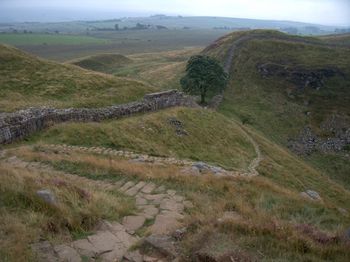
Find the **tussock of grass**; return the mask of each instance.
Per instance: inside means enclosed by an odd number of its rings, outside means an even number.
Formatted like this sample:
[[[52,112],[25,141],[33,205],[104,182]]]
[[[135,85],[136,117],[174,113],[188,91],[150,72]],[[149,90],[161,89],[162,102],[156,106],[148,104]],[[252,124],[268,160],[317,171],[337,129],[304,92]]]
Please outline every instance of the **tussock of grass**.
[[[98,107],[133,101],[141,98],[145,93],[149,93],[159,89],[138,81],[93,72],[81,69],[78,67],[66,64],[65,65],[40,59],[22,52],[15,48],[8,46],[0,45],[0,83],[1,87],[0,92],[0,111],[11,111],[26,108],[30,106],[74,107]]]

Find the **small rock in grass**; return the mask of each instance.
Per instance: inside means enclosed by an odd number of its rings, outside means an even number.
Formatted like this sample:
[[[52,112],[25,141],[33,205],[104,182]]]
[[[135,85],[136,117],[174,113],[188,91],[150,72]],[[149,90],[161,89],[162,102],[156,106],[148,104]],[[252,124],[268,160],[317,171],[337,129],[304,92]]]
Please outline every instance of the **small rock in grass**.
[[[123,224],[127,231],[128,232],[133,233],[137,230],[141,228],[144,224],[146,219],[144,216],[128,216],[123,218]]]
[[[56,205],[57,203],[57,201],[55,195],[49,190],[44,189],[46,190],[40,190],[36,192],[38,196],[39,197],[45,202],[51,205]]]
[[[304,192],[300,193],[300,194],[302,197],[317,201],[321,201],[322,199],[319,194],[315,191],[311,190],[307,190]]]

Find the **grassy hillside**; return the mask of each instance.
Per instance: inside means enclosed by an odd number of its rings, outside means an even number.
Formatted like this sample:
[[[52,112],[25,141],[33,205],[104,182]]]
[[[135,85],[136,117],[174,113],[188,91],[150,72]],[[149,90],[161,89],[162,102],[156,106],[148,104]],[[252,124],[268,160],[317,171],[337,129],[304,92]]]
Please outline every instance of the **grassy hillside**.
[[[329,35],[323,36],[319,38],[329,43],[334,44],[343,45],[349,47],[350,45],[350,35],[348,32],[347,34]]]
[[[233,34],[221,39],[213,45],[206,49],[205,52],[223,61],[232,43],[242,35],[261,34],[268,37],[264,39],[253,39],[242,44],[235,52],[232,67],[230,84],[225,93],[225,99],[220,109],[221,112],[228,116],[233,117],[262,131],[267,137],[286,146],[289,139],[297,136],[304,127],[311,126],[316,134],[323,138],[330,135],[319,127],[334,114],[340,115],[348,122],[350,114],[350,94],[349,90],[350,78],[350,50],[346,48],[327,47],[323,45],[302,43],[305,38],[293,37],[296,41],[288,37],[286,41],[280,39],[282,34],[269,31],[253,31]],[[331,154],[315,154],[307,158],[314,164],[333,178],[350,185],[349,177],[350,167],[345,154],[337,157]],[[309,77],[313,78],[317,74],[323,75],[316,82],[314,86],[308,85]],[[268,70],[267,74],[262,73],[261,68]],[[313,40],[308,38],[316,43],[320,43],[318,39]],[[329,75],[320,72],[334,72]]]
[[[87,69],[100,72],[106,73],[110,73],[117,69],[121,67],[129,64],[132,63],[132,60],[122,55],[118,54],[97,54],[99,55],[95,55],[88,57],[87,57],[72,61],[70,63],[81,67]]]
[[[131,101],[138,99],[145,94],[156,90],[156,88],[141,82],[125,78],[120,78],[84,70],[78,67],[70,65],[64,65],[49,61],[39,59],[35,57],[22,52],[15,48],[1,44],[0,49],[0,58],[1,62],[0,67],[0,111],[11,111],[32,106],[74,107],[97,107],[104,106]]]
[[[110,121],[102,123],[80,124],[67,124],[59,125],[38,136],[40,140],[49,143],[63,143],[75,145],[96,146],[101,146],[120,149],[126,149],[137,152],[144,152],[152,155],[169,156],[175,156],[179,158],[185,158],[210,162],[216,164],[229,168],[245,170],[251,161],[255,156],[255,152],[253,147],[239,127],[221,115],[211,111],[194,109],[176,108],[146,115],[115,121]],[[182,126],[179,130],[171,123],[175,120],[180,121]]]
[[[142,53],[125,56],[114,54],[102,54],[76,60],[69,62],[84,68],[95,71],[99,71],[121,77],[126,77],[136,79],[164,89],[175,89],[180,88],[179,81],[180,75],[182,75],[185,70],[186,62],[191,56],[200,52],[201,48],[185,48],[185,49],[162,52],[150,53]]]
[[[30,244],[42,239],[58,244],[87,236],[99,220],[120,221],[121,217],[135,212],[134,200],[114,189],[115,182],[148,180],[167,189],[173,189],[193,202],[194,208],[187,210],[182,224],[187,230],[178,246],[184,260],[198,260],[198,255],[222,261],[290,261],[349,261],[349,244],[343,239],[350,222],[350,192],[347,187],[328,178],[325,171],[331,170],[333,164],[340,165],[343,171],[328,173],[334,175],[347,174],[348,162],[341,163],[335,157],[330,165],[328,156],[322,156],[322,161],[313,155],[314,167],[284,148],[286,139],[308,123],[317,128],[323,116],[337,109],[348,113],[344,79],[338,75],[325,81],[325,85],[318,90],[306,88],[301,93],[283,77],[262,78],[256,66],[262,62],[275,65],[284,64],[286,68],[298,67],[312,69],[326,63],[342,72],[348,72],[348,51],[271,39],[252,41],[243,47],[234,60],[233,77],[220,112],[203,109],[175,108],[129,118],[92,123],[68,123],[57,125],[34,135],[25,142],[6,146],[6,152],[0,151],[0,159],[13,156],[36,163],[39,168],[28,168],[13,158],[1,163],[0,192],[0,256],[8,261],[28,260],[32,255]],[[7,110],[33,104],[38,105],[53,104],[57,106],[104,105],[112,101],[125,101],[134,99],[150,87],[142,83],[85,70],[71,65],[62,65],[34,58],[9,47],[0,50],[5,62],[1,67],[2,95],[0,100]],[[181,166],[136,162],[124,157],[79,151],[62,152],[45,144],[64,144],[121,149],[161,156],[171,156],[207,162],[236,170],[245,170],[257,155],[252,140],[259,145],[263,159],[257,168],[259,177],[221,178],[205,174],[194,176],[184,173]],[[133,62],[118,69],[113,73],[159,83],[158,89],[176,81],[187,58],[194,50],[174,53],[130,55]],[[239,33],[220,40],[205,51],[220,59],[224,57],[234,38],[246,33]],[[39,200],[35,192],[43,187],[53,191],[62,204],[52,207]],[[303,197],[299,194],[307,190],[317,191],[323,200],[315,201]],[[324,97],[324,89],[337,97],[337,103]],[[234,217],[222,219],[229,211]],[[306,105],[304,99],[315,101]],[[155,220],[147,220],[147,225],[151,225]],[[313,112],[308,117],[305,110]],[[92,179],[89,183],[81,177]],[[121,81],[129,81],[130,87]],[[322,172],[320,163],[325,165]],[[325,103],[324,109],[319,103]],[[340,182],[344,177],[338,176]]]
[[[61,171],[73,173],[78,176],[87,176],[97,180],[111,180],[130,177],[137,179],[149,179],[158,185],[174,188],[193,201],[195,208],[189,211],[184,222],[188,230],[181,242],[181,253],[185,259],[194,260],[198,252],[217,258],[234,256],[241,259],[298,261],[307,259],[311,261],[346,261],[349,257],[347,244],[342,239],[342,234],[350,222],[349,217],[343,210],[350,210],[350,192],[340,185],[333,182],[316,170],[283,148],[267,139],[260,133],[251,128],[244,127],[245,131],[259,144],[264,158],[258,169],[260,176],[253,178],[217,179],[212,176],[188,176],[181,173],[181,167],[152,165],[125,160],[121,160],[117,157],[79,153],[58,154],[55,149],[49,150],[39,145],[30,150],[20,147],[10,151],[27,160],[43,162]],[[217,113],[205,110],[173,109],[147,115],[96,124],[66,124],[50,128],[47,132],[37,135],[34,141],[48,143],[64,143],[76,145],[99,146],[130,149],[136,151],[204,160],[227,166],[244,168],[255,155],[253,148],[242,131],[240,125]],[[301,192],[309,189],[317,191],[322,196],[322,201],[311,201],[299,196]],[[167,121],[174,118],[181,122],[187,135],[177,136],[176,128]],[[218,222],[225,212],[235,212],[239,217]]]

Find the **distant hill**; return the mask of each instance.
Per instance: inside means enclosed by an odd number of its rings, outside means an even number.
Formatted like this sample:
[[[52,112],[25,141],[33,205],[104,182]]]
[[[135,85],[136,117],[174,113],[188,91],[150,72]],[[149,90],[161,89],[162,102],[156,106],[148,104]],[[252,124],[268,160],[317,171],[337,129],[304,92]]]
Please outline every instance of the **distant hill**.
[[[114,30],[117,23],[120,31],[125,28],[144,29],[150,28],[169,29],[228,29],[232,30],[253,29],[271,29],[280,30],[294,34],[308,34],[317,35],[333,33],[340,30],[346,30],[343,28],[340,29],[334,26],[329,26],[306,23],[290,21],[264,20],[255,19],[233,18],[228,17],[184,16],[173,16],[158,15],[147,17],[128,17],[117,19],[90,21],[76,21],[68,22],[46,23],[6,23],[0,24],[0,32],[10,32],[14,30],[24,31],[23,30],[38,32],[54,32],[58,31],[62,33],[85,33],[87,29],[88,31],[99,30]]]
[[[79,107],[97,107],[130,101],[140,98],[146,93],[155,91],[155,87],[152,87],[139,81],[102,74],[85,70],[72,65],[61,64],[37,58],[21,51],[13,47],[5,45],[0,45],[0,111],[10,111],[31,106]]]
[[[234,33],[220,39],[207,48],[204,53],[215,57],[226,64],[231,50],[233,59],[230,65],[231,81],[225,93],[225,98],[220,110],[224,114],[240,119],[242,123],[248,124],[261,131],[269,138],[288,147],[293,151],[311,162],[333,178],[338,179],[350,186],[350,180],[348,175],[350,171],[349,159],[350,127],[350,48],[335,46],[349,36],[327,37],[321,39],[294,37],[276,32],[259,30],[254,31]]]
[[[81,67],[87,69],[100,72],[108,73],[112,72],[117,69],[128,64],[132,63],[132,60],[122,55],[118,54],[99,54],[97,55],[91,56],[72,61],[70,63]]]

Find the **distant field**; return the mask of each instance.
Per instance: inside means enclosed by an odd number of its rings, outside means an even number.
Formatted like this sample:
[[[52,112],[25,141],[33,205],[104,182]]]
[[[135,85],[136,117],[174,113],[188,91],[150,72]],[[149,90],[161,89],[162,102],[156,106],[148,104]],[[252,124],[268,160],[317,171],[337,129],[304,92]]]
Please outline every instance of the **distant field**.
[[[110,42],[109,40],[87,36],[60,35],[40,34],[17,34],[0,34],[0,43],[12,45],[56,45],[54,44],[61,45],[73,45],[94,44],[105,44]]]
[[[14,38],[18,37],[20,39],[8,39],[12,34],[8,34],[0,35],[0,42],[14,45],[23,50],[41,57],[58,61],[65,61],[87,56],[105,53],[116,53],[126,55],[139,53],[154,52],[177,50],[187,47],[205,47],[218,38],[232,31],[229,30],[209,30],[202,29],[194,30],[184,30],[140,30],[112,31],[90,32],[90,36],[84,35],[71,36],[51,35],[42,35],[38,34],[28,35],[22,34],[14,35]],[[49,41],[48,37],[53,37],[52,41]]]
[[[85,57],[67,62],[68,63],[74,64],[83,68],[95,71],[114,75],[120,77],[126,77],[139,80],[162,89],[176,89],[180,88],[179,81],[180,77],[184,73],[187,60],[192,56],[201,52],[202,48],[185,48],[183,49],[151,53],[142,53],[125,56],[118,54],[103,54]]]

